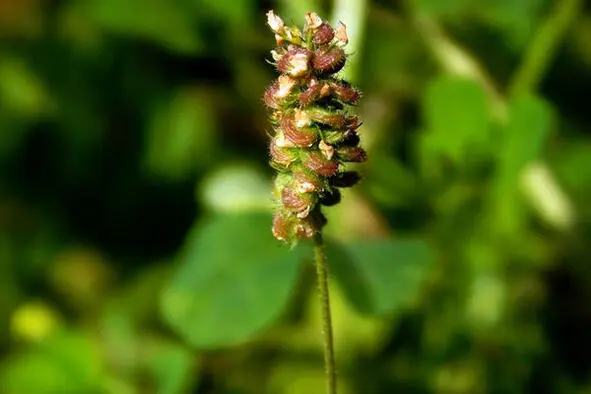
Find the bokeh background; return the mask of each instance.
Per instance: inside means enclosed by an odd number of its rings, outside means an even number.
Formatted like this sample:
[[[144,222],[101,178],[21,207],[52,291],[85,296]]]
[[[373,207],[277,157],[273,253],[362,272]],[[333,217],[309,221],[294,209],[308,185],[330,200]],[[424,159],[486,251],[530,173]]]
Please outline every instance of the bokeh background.
[[[344,196],[342,204],[326,210],[340,392],[370,394],[591,393],[591,110],[591,6],[583,0],[335,0],[277,1],[231,0],[0,0],[0,393],[13,394],[323,393],[324,389],[320,328],[309,249],[305,244],[291,251],[273,241],[269,235],[270,181],[266,143],[270,130],[260,96],[275,76],[269,53],[275,43],[265,24],[265,12],[272,8],[288,22],[302,25],[304,12],[313,10],[333,22],[341,20],[348,26],[351,55],[344,76],[363,90],[361,134],[370,159],[359,167],[365,181]]]

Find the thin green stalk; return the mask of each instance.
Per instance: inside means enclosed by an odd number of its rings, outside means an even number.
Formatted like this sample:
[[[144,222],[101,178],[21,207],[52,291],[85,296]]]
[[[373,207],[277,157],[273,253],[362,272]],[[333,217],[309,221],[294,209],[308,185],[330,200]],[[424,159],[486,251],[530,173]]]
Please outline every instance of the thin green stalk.
[[[333,333],[330,306],[330,302],[328,282],[328,273],[324,243],[321,233],[317,233],[314,238],[314,242],[315,262],[317,274],[319,296],[320,300],[322,325],[322,330],[324,346],[324,355],[327,378],[327,394],[337,394],[336,372],[334,352],[333,339]]]
[[[527,50],[522,62],[511,81],[509,91],[511,95],[515,96],[529,93],[536,90],[539,83],[545,74],[568,28],[576,17],[580,14],[583,4],[582,0],[557,0],[555,8],[546,21],[540,28],[531,44]]]

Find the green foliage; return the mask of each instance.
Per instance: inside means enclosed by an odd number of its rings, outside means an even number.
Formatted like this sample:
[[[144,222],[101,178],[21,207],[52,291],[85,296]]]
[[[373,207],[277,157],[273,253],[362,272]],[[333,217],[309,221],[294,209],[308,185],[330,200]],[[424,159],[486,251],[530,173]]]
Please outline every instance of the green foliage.
[[[433,256],[427,245],[417,240],[375,240],[341,244],[331,243],[328,252],[328,260],[332,263],[331,268],[341,284],[350,302],[362,313],[377,316],[389,315],[407,305],[416,295],[433,263]]]
[[[359,186],[344,192],[341,204],[325,209],[329,222],[326,231],[340,394],[420,393],[453,394],[589,393],[591,262],[591,139],[589,135],[591,88],[591,15],[583,0],[328,1],[98,0],[57,1],[15,0],[0,2],[0,370],[0,394],[239,394],[320,392],[324,387],[321,333],[311,246],[304,242],[292,250],[274,241],[270,232],[272,174],[268,167],[268,116],[260,96],[274,77],[268,53],[275,44],[265,25],[265,13],[272,7],[290,23],[302,25],[304,12],[314,10],[333,23],[340,19],[349,27],[351,67],[343,74],[365,93],[359,106],[361,146],[368,151],[369,162],[349,168],[363,174]]]
[[[209,222],[195,228],[188,238],[181,265],[163,294],[162,311],[167,322],[192,345],[201,348],[219,347],[246,341],[271,323],[285,307],[299,271],[301,257],[298,253],[278,245],[269,232],[270,215],[264,214],[236,214],[216,217]]]

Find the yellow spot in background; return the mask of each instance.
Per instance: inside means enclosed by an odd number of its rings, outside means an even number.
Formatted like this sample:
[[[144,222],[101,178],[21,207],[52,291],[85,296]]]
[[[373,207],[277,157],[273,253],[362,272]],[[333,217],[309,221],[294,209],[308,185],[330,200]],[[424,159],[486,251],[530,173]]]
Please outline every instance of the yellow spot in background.
[[[46,304],[39,302],[30,302],[21,306],[15,311],[11,317],[10,326],[11,333],[14,338],[32,342],[38,342],[51,335],[61,324],[61,318],[55,310]]]

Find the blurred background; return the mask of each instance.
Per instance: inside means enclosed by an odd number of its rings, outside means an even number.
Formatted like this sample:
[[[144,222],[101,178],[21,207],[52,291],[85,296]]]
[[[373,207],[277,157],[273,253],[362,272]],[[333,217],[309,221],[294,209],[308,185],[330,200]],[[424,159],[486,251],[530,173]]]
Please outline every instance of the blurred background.
[[[302,26],[304,13],[313,10],[332,22],[342,21],[348,26],[351,56],[343,76],[363,90],[361,135],[371,159],[359,167],[365,181],[344,195],[341,205],[326,210],[340,393],[434,393],[457,394],[502,393],[591,393],[591,110],[591,5],[583,0],[345,0],[265,1],[243,0],[0,0],[0,394],[324,393],[322,350],[312,267],[306,245],[291,251],[270,239],[270,170],[267,165],[268,117],[260,96],[276,75],[269,61],[274,42],[264,14],[272,8],[288,22]]]

